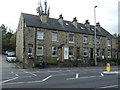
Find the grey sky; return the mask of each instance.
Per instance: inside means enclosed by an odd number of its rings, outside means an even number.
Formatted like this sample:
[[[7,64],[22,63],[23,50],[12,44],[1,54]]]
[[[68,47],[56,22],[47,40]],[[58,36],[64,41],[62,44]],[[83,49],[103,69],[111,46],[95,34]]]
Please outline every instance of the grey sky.
[[[85,21],[85,20],[89,19],[91,25],[94,25],[94,6],[97,5],[98,7],[96,9],[96,21],[99,22],[100,22],[101,26],[111,33],[114,34],[114,33],[118,33],[118,4],[119,0],[47,0],[50,7],[50,17],[54,18],[58,18],[60,14],[63,14],[64,20],[67,20],[72,21],[74,17],[77,17],[78,22],[80,23],[84,23]],[[1,10],[0,19],[0,25],[3,24],[4,24],[9,27],[13,30],[17,29],[17,27],[19,19],[21,12],[25,13],[36,14],[37,3],[41,0],[39,0],[1,0],[0,3],[0,12]],[[43,0],[40,1],[43,3],[45,1]]]

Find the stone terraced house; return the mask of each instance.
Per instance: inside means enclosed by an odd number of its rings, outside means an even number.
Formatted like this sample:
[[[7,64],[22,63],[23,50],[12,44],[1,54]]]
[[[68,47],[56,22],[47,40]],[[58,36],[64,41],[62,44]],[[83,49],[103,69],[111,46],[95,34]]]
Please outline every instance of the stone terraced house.
[[[17,31],[16,48],[16,55],[17,59],[26,64],[28,64],[34,67],[36,59],[37,60],[39,61],[44,60],[59,60],[65,62],[63,61],[69,60],[73,57],[76,57],[78,61],[79,60],[82,60],[86,62],[90,60],[94,60],[95,55],[94,52],[95,51],[94,46],[94,30],[95,26],[91,25],[90,24],[88,20],[86,20],[84,24],[80,23],[78,23],[76,18],[73,18],[73,21],[67,21],[63,19],[62,15],[60,15],[58,19],[52,18],[49,17],[48,13],[44,13],[44,12],[38,15],[34,15],[30,14],[22,13],[21,14],[19,22]],[[105,59],[105,60],[113,58],[117,58],[116,52],[117,53],[116,47],[117,49],[116,40],[108,31],[101,27],[99,23],[97,23],[96,26],[96,45],[97,43],[96,51],[96,55],[98,60]]]

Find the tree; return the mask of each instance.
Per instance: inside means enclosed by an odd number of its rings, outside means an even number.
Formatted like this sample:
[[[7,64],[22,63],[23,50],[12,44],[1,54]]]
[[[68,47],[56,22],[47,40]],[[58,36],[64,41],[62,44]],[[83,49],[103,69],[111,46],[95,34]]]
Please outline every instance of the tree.
[[[11,49],[10,46],[10,39],[13,34],[13,32],[9,27],[9,31],[7,28],[3,23],[0,27],[0,29],[2,32],[2,48],[5,49]],[[8,31],[7,32],[7,30],[8,30]]]
[[[14,50],[15,50],[16,44],[16,32],[11,36],[10,41],[10,47]]]

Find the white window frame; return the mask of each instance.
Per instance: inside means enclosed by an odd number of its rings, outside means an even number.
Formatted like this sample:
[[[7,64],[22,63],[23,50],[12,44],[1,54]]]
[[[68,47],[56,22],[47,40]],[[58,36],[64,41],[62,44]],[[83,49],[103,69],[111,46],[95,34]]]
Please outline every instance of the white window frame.
[[[111,40],[109,38],[107,41],[107,46],[111,46]]]
[[[88,57],[89,53],[89,52],[88,48],[83,48],[83,55],[84,57]],[[85,56],[84,53],[87,53]]]
[[[39,45],[37,46],[36,55],[39,56],[43,56],[43,46]],[[41,48],[41,51],[38,51],[38,48]],[[40,54],[40,52],[41,52],[41,53]]]
[[[33,48],[32,44],[28,44],[28,53],[32,53],[33,50],[31,49]]]
[[[58,41],[58,33],[57,32],[53,32],[52,35],[52,41]]]
[[[69,48],[69,54],[70,58],[72,56],[74,56],[74,47],[70,47]],[[70,51],[72,51],[72,54],[73,55],[70,55]],[[71,49],[72,48],[72,50]]]
[[[97,56],[98,57],[100,57],[100,49],[98,49],[96,50]]]
[[[69,43],[74,43],[74,37],[75,39],[74,34],[70,34],[69,33],[68,38]],[[72,36],[72,37],[69,36],[73,35]],[[72,40],[69,39],[73,38],[72,39]]]
[[[96,44],[99,45],[100,43],[100,38],[96,38]]]
[[[52,57],[57,57],[58,55],[58,50],[57,46],[52,46]],[[55,52],[55,55],[53,55],[53,52]],[[54,49],[55,47],[55,51]]]
[[[108,49],[108,58],[111,58],[111,51],[112,50]]]
[[[84,36],[83,38],[83,42],[84,44],[88,44],[88,36]]]
[[[43,40],[44,38],[44,32],[40,31],[37,31],[37,39],[39,40]]]

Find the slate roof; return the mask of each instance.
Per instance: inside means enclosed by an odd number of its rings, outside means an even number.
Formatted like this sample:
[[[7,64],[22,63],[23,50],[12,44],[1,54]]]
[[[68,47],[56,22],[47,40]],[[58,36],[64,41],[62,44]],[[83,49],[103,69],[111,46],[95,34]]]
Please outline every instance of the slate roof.
[[[94,26],[90,25],[90,30],[88,30],[85,26],[85,24],[79,23],[78,24],[78,28],[75,28],[72,23],[73,22],[64,20],[64,22],[63,27],[58,21],[58,19],[52,18],[48,18],[48,19],[47,23],[42,23],[40,20],[39,16],[38,15],[34,15],[23,13],[20,14],[23,16],[23,17],[25,21],[26,25],[26,26],[30,27],[43,28],[50,30],[54,30],[61,31],[70,32],[83,34],[94,35],[94,30],[93,32]],[[101,26],[101,30],[96,30],[96,35],[99,36],[108,37],[112,38],[113,36],[107,31],[103,28]]]

